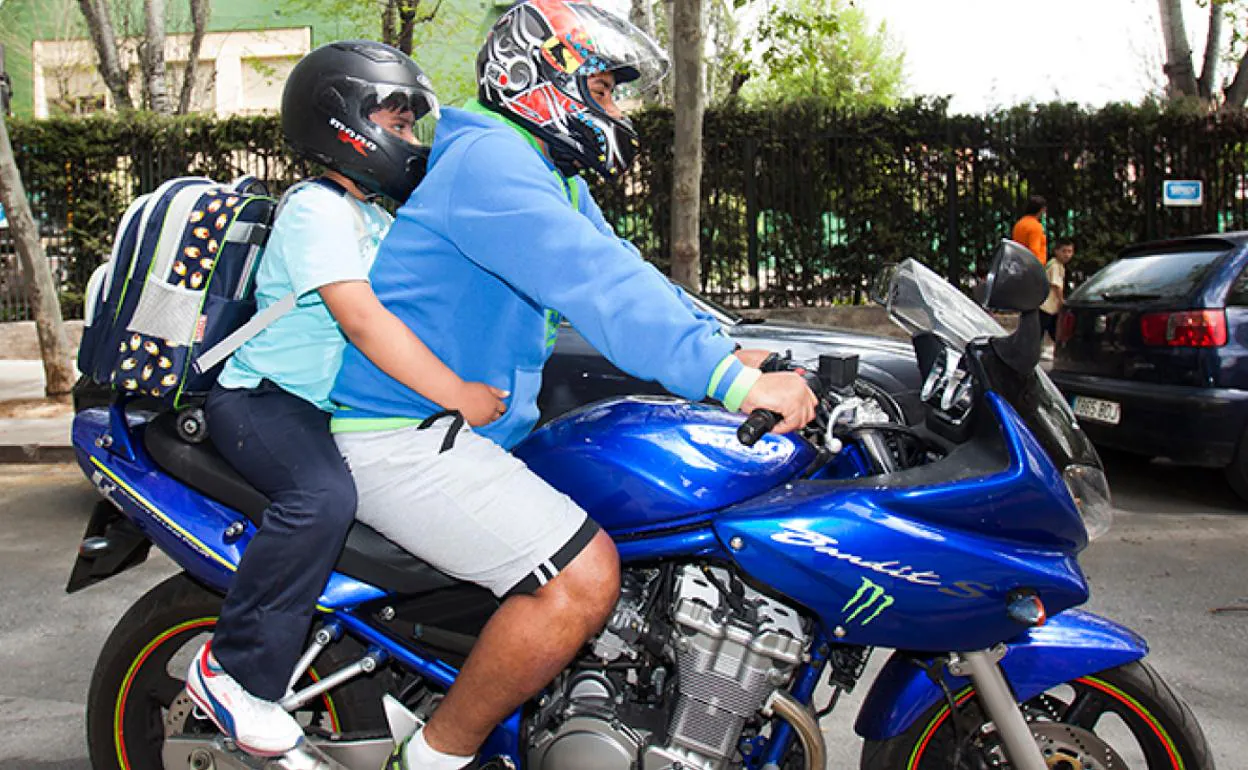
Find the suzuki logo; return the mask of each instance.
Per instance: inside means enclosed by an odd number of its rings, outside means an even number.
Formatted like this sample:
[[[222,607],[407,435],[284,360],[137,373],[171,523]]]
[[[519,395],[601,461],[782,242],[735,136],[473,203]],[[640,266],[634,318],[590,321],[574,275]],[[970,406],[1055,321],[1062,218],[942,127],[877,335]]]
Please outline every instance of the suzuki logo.
[[[1103,315],[1097,316],[1094,322],[1094,331],[1097,333],[1102,333],[1106,332],[1108,325],[1108,321],[1106,316]]]

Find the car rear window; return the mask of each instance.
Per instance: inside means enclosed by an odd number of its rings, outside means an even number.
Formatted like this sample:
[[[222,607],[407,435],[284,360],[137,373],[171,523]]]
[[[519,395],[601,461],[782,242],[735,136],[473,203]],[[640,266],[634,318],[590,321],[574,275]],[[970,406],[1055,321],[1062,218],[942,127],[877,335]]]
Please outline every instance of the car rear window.
[[[1226,250],[1198,250],[1133,256],[1115,261],[1095,274],[1071,295],[1070,301],[1094,302],[1142,301],[1185,297],[1201,282],[1215,262],[1227,252]]]

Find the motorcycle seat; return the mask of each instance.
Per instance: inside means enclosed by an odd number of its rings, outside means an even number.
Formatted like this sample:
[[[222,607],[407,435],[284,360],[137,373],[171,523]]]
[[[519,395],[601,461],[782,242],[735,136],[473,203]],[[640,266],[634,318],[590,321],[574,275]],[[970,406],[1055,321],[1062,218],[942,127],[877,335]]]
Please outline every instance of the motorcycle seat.
[[[144,429],[144,445],[154,462],[174,478],[198,492],[239,512],[259,526],[269,502],[266,496],[242,478],[209,442],[189,443],[177,435],[175,413],[163,413],[149,422]],[[335,568],[338,572],[391,592],[403,594],[421,594],[461,583],[412,555],[366,525],[357,521],[353,524]]]

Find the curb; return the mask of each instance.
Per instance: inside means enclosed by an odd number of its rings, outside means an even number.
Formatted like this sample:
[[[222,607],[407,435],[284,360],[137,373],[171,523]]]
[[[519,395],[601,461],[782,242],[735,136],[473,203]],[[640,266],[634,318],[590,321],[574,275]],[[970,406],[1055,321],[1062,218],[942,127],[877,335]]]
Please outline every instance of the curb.
[[[0,464],[43,464],[72,463],[76,461],[74,449],[69,446],[44,445],[36,444],[25,444],[21,445],[0,445]]]

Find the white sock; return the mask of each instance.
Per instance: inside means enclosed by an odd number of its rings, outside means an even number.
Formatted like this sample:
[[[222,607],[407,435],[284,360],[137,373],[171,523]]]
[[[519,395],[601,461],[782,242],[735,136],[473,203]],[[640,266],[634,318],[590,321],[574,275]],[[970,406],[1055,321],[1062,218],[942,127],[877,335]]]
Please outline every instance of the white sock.
[[[473,756],[456,756],[443,753],[432,748],[426,741],[422,728],[411,738],[406,747],[403,759],[407,770],[460,770],[465,767],[473,760]]]

